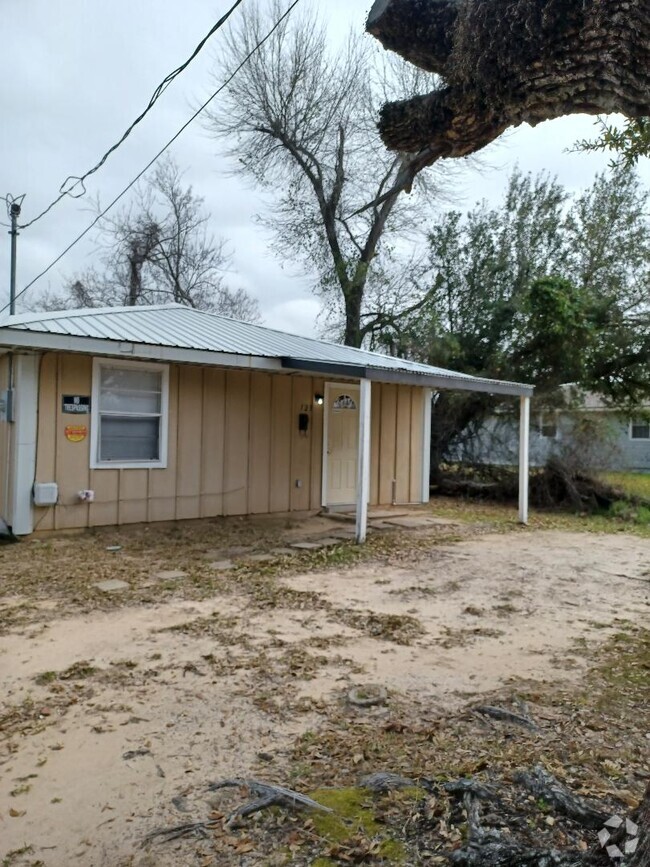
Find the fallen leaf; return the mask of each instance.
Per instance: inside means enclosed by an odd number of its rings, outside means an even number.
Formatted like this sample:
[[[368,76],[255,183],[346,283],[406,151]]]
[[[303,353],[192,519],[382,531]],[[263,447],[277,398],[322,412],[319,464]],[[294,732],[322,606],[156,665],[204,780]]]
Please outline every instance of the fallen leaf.
[[[237,847],[235,847],[235,851],[239,854],[246,853],[252,851],[254,847],[253,843],[249,841],[241,841]]]
[[[607,792],[606,794],[614,797],[626,804],[628,807],[635,808],[639,805],[639,800],[632,792],[626,789],[616,791],[612,790]]]

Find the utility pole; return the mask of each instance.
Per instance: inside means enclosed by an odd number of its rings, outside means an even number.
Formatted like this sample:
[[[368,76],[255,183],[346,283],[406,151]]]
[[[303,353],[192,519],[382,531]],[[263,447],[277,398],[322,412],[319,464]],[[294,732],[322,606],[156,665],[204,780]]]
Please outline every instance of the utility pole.
[[[8,208],[11,225],[9,233],[11,237],[10,272],[9,314],[15,315],[16,283],[16,267],[18,227],[18,218],[21,212],[21,201],[14,200],[9,204]]]
[[[10,227],[9,234],[11,238],[10,266],[9,307],[10,316],[15,314],[16,288],[16,270],[18,226],[18,219],[21,213],[21,207],[24,195],[17,198],[8,195],[3,197],[7,207],[7,211],[10,221]],[[11,423],[15,422],[14,409],[14,398],[15,380],[13,352],[8,352],[7,388],[0,396],[0,415],[5,422]],[[12,495],[10,483],[13,455],[16,445],[11,434],[7,439],[4,492],[3,493],[3,511],[8,517],[11,513],[10,502]],[[4,518],[0,517],[0,537],[14,538]]]

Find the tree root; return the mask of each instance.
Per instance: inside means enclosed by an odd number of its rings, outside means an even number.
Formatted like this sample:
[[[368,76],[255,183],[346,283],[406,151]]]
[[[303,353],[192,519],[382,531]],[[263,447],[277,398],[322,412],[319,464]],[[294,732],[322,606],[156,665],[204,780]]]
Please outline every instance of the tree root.
[[[539,765],[531,772],[521,772],[515,775],[515,781],[521,784],[536,797],[541,798],[555,809],[578,823],[584,827],[597,830],[603,827],[605,822],[609,818],[609,814],[595,808],[582,798],[573,794],[552,775]]]
[[[211,821],[201,821],[183,824],[163,829],[158,829],[148,834],[144,839],[144,843],[150,842],[159,838],[161,842],[170,842],[174,840],[186,837],[194,837],[207,838],[210,830],[220,826],[221,822],[217,820]]]
[[[529,716],[515,713],[506,709],[498,707],[486,705],[481,705],[471,708],[478,713],[490,717],[499,721],[506,722],[528,728],[532,730],[538,730],[538,726],[534,722]]]
[[[493,829],[487,830],[482,827],[480,812],[480,799],[492,799],[496,796],[490,790],[471,780],[462,780],[455,783],[445,784],[445,790],[455,793],[463,792],[463,804],[467,818],[468,832],[468,845],[447,855],[450,863],[470,867],[535,867],[578,867],[581,863],[581,853],[571,851],[563,852],[556,850],[537,850],[525,847]]]
[[[225,823],[227,827],[235,827],[239,820],[269,807],[278,806],[287,809],[311,809],[331,813],[331,809],[302,794],[286,788],[265,783],[252,779],[233,779],[210,783],[207,788],[211,791],[215,791],[228,787],[246,787],[257,798],[239,807],[229,815]]]
[[[510,842],[476,842],[454,852],[449,857],[450,863],[470,867],[580,867],[583,863],[581,853],[573,852],[561,852],[557,850],[536,850],[526,849],[518,844]]]
[[[361,778],[359,785],[375,793],[383,793],[397,789],[417,786],[418,782],[412,779],[390,772],[377,772]]]
[[[494,790],[479,783],[471,778],[464,778],[459,780],[443,783],[443,789],[450,794],[461,796],[472,795],[475,799],[482,800],[498,800],[498,795]]]
[[[602,844],[595,843],[590,850],[537,848],[515,839],[512,832],[518,827],[525,827],[513,813],[507,832],[483,826],[481,812],[482,802],[488,802],[490,813],[486,813],[486,822],[494,821],[494,812],[502,814],[500,818],[507,821],[508,800],[503,792],[469,777],[441,784],[422,778],[410,779],[391,772],[377,772],[361,779],[359,785],[378,795],[409,785],[418,785],[429,791],[445,791],[462,806],[467,823],[467,840],[463,847],[444,854],[450,864],[462,867],[607,867],[613,863]],[[232,812],[224,823],[222,819],[192,822],[154,831],[145,838],[145,843],[157,840],[168,842],[188,837],[207,838],[214,829],[224,826],[232,829],[242,818],[275,805],[289,810],[310,809],[329,813],[333,810],[296,791],[251,779],[229,779],[207,785],[210,792],[229,787],[245,787],[256,797]],[[520,772],[514,776],[514,781],[580,826],[592,830],[601,830],[611,816],[571,792],[543,767],[537,766],[531,771]],[[631,867],[650,867],[650,784],[640,805],[627,817],[638,825],[638,848],[625,863]],[[627,824],[623,823],[613,832],[608,842],[625,848]]]

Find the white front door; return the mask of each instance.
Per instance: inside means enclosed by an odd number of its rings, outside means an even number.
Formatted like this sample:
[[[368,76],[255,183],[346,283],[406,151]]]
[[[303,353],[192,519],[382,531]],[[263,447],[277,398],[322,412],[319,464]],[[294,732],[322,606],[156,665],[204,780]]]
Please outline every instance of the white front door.
[[[356,503],[357,485],[357,467],[359,443],[359,385],[328,383],[325,387],[326,413],[325,411],[326,431],[324,442],[326,451],[324,463],[324,481],[323,501],[324,505],[352,505]]]

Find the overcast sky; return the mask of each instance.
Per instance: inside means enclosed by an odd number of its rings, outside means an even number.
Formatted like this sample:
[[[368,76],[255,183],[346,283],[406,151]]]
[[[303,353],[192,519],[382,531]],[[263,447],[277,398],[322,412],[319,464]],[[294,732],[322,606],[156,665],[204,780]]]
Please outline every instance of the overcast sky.
[[[185,59],[232,0],[111,0],[110,4],[81,0],[0,0],[2,39],[0,58],[0,195],[26,193],[22,218],[28,220],[54,199],[63,180],[90,168],[143,108],[158,82]],[[257,189],[227,174],[228,166],[199,122],[188,127],[171,152],[212,213],[214,233],[230,240],[234,255],[230,284],[244,287],[259,300],[266,325],[306,334],[315,332],[319,304],[310,291],[313,281],[275,258],[271,241],[254,217],[270,205]],[[584,189],[608,161],[604,156],[565,153],[577,139],[594,136],[593,118],[573,117],[511,132],[489,156],[490,170],[467,178],[457,207],[466,208],[482,197],[497,202],[515,165],[536,172],[546,168],[571,190]],[[210,73],[221,37],[217,33],[204,53],[166,92],[146,120],[88,184],[89,197],[99,194],[104,204],[111,200],[172,135],[213,88]],[[19,236],[19,290],[52,260],[89,223],[88,201],[65,199],[54,211]],[[351,26],[362,32],[370,0],[301,0],[304,7],[318,9],[331,26],[333,40],[341,37]],[[27,293],[31,300],[44,289],[58,290],[67,276],[92,264],[96,251],[91,234]],[[9,238],[2,229],[5,240],[0,246],[0,296],[3,306],[8,296]],[[650,160],[639,167],[643,179],[650,184]]]

